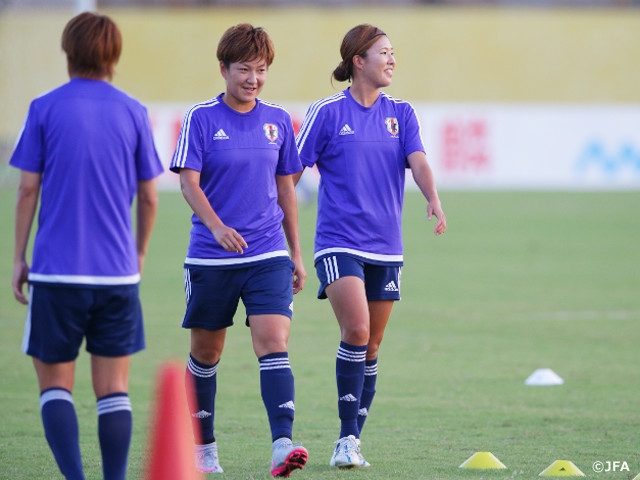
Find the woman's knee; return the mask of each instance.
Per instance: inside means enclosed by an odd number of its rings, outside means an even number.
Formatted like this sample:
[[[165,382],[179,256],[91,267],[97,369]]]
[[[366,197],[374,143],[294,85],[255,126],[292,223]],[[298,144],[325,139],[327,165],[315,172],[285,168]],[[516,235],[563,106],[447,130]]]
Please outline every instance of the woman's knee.
[[[358,346],[363,345],[367,345],[369,341],[370,330],[368,325],[363,322],[354,323],[344,322],[341,326],[342,336],[342,340],[349,344]]]
[[[220,360],[224,346],[224,332],[215,332],[198,329],[192,329],[191,336],[191,355],[199,362],[209,365],[213,365]]]

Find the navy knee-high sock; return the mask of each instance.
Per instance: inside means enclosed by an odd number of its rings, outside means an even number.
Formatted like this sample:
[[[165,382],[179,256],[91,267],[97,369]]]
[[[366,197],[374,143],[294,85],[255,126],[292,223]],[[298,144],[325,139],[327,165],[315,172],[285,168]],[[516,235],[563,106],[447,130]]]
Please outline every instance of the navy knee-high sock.
[[[102,458],[103,480],[125,480],[127,471],[129,450],[132,434],[132,413],[130,400],[126,392],[109,394],[97,400],[98,422],[98,435]]]
[[[217,389],[217,368],[219,361],[212,365],[207,365],[200,362],[190,356],[187,366],[186,375],[185,382],[188,388],[195,388],[195,395],[187,395],[194,433],[195,443],[207,444],[215,441],[214,428],[215,404],[215,400]]]
[[[259,358],[261,394],[268,416],[273,441],[283,437],[292,438],[295,406],[294,401],[295,394],[294,383],[294,377],[291,369],[287,352],[278,352],[265,355]]]
[[[60,470],[67,480],[84,480],[79,442],[79,434],[77,418],[72,398],[71,392],[65,389],[53,388],[42,392],[40,397],[41,413],[45,436]]]
[[[376,392],[377,370],[377,358],[373,360],[367,360],[365,363],[364,382],[358,413],[358,427],[360,434],[362,431],[366,420],[374,397]]]
[[[338,350],[336,362],[336,379],[338,395],[338,411],[341,422],[341,429],[340,438],[352,435],[359,439],[359,430],[357,421],[358,417],[358,411],[364,382],[365,360],[367,345],[356,346],[341,342]]]

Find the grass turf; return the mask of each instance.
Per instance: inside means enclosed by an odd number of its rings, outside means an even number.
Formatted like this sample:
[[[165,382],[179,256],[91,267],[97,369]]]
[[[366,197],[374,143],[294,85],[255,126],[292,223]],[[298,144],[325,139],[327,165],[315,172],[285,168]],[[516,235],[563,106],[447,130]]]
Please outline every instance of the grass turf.
[[[339,332],[328,302],[315,299],[317,285],[312,260],[315,205],[300,206],[300,219],[308,278],[306,289],[296,297],[289,351],[297,390],[294,436],[310,450],[308,467],[292,475],[301,479],[448,479],[533,478],[557,459],[570,460],[589,477],[631,479],[640,472],[640,421],[638,415],[638,370],[640,335],[640,214],[640,192],[471,192],[440,192],[450,227],[439,239],[432,235],[433,224],[425,221],[424,202],[416,192],[407,193],[405,212],[405,266],[403,270],[402,301],[396,304],[381,350],[377,395],[362,437],[363,452],[373,468],[350,471],[333,471],[327,466],[338,432],[334,372]],[[130,389],[135,421],[130,462],[130,478],[140,478],[147,460],[145,455],[158,367],[167,360],[187,361],[188,333],[179,327],[183,312],[182,265],[188,239],[189,210],[178,192],[164,192],[141,287],[147,332],[147,350],[133,357]],[[0,479],[61,478],[41,430],[36,377],[28,357],[19,352],[26,309],[13,300],[10,287],[12,265],[14,188],[0,188],[0,253],[0,277],[5,279],[0,299]],[[271,439],[259,392],[259,372],[240,307],[235,327],[230,330],[219,372],[216,430],[225,479],[268,479]],[[79,357],[74,398],[80,423],[83,457],[88,479],[102,478],[96,435],[95,401],[90,386],[87,354]],[[477,451],[490,451],[507,466],[506,470],[462,469],[458,466]],[[551,368],[566,380],[563,386],[527,387],[523,382],[536,368]],[[624,461],[629,470],[595,474],[593,462]]]

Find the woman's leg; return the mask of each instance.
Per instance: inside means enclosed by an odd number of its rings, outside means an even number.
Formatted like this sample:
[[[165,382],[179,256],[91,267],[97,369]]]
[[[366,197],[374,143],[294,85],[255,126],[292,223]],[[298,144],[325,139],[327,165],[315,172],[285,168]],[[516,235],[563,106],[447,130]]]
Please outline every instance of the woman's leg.
[[[290,367],[287,349],[290,329],[291,319],[283,315],[251,315],[249,321],[254,351],[259,362],[260,374],[261,395],[268,415],[273,441],[283,437],[291,439],[294,418],[295,400],[294,377]]]
[[[45,363],[34,357],[33,361],[37,376],[40,390],[41,415],[46,439],[61,471],[65,478],[75,480],[84,478],[79,442],[78,422],[72,396],[75,371],[75,362],[53,363]]]
[[[130,356],[114,357],[106,357],[92,354],[91,361],[93,386],[97,401],[98,425],[98,435],[102,458],[103,478],[107,480],[124,480],[126,476],[130,443],[132,434],[132,412],[130,400],[128,394],[128,387],[130,364]]]
[[[359,432],[362,432],[367,417],[376,392],[378,353],[391,312],[394,302],[390,300],[369,301],[370,327],[370,339],[367,347],[363,390],[360,399],[358,414],[358,424]]]
[[[197,444],[206,444],[215,442],[214,430],[215,400],[217,389],[217,367],[223,351],[226,335],[226,329],[212,331],[199,328],[191,328],[191,349],[189,361],[187,367],[187,386],[195,389],[195,395],[188,395],[191,413],[194,425],[194,434]]]

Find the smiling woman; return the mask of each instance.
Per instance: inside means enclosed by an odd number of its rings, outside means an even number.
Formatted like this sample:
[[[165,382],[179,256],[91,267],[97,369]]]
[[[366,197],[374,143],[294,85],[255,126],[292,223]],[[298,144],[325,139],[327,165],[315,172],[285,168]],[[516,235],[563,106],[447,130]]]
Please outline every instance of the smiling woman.
[[[294,294],[302,290],[306,277],[300,245],[296,196],[293,178],[302,168],[296,148],[291,117],[281,106],[258,100],[274,57],[273,42],[264,30],[245,23],[229,28],[222,36],[217,50],[220,72],[226,83],[226,91],[215,98],[192,107],[186,114],[170,169],[179,174],[183,195],[193,211],[191,237],[185,263],[185,290],[187,306],[182,326],[191,330],[191,347],[187,370],[195,385],[196,395],[190,406],[194,424],[196,466],[203,472],[221,472],[214,429],[215,400],[217,391],[217,369],[225,343],[227,328],[231,326],[240,300],[244,303],[255,354],[259,360],[262,397],[270,423],[272,443],[271,475],[285,477],[305,465],[308,455],[306,448],[292,442],[294,411],[294,381],[287,352]]]
[[[268,68],[272,64],[275,54],[273,43],[262,27],[256,28],[248,24],[241,24],[227,30],[218,45],[217,56],[220,63],[220,72],[225,81],[227,90],[222,100],[234,110],[245,113],[253,109],[256,103],[256,99],[261,92],[267,78]]]
[[[232,63],[228,68],[222,61],[220,67],[221,74],[225,80],[227,88],[227,92],[222,99],[229,107],[239,112],[246,113],[250,111],[254,108],[257,96],[261,93],[263,86],[266,81],[268,69],[266,63],[262,60],[253,60],[249,61]]]
[[[375,394],[379,348],[394,302],[400,300],[400,276],[403,263],[402,216],[405,169],[409,168],[427,203],[427,218],[436,217],[434,233],[440,235],[446,231],[446,220],[436,188],[435,180],[427,160],[416,113],[409,103],[394,98],[380,90],[391,85],[396,62],[391,41],[381,29],[369,24],[361,24],[349,30],[343,39],[340,50],[342,60],[332,74],[336,81],[351,81],[351,86],[331,97],[317,101],[309,109],[296,140],[303,165],[310,167],[317,166],[321,176],[318,197],[318,217],[316,230],[314,259],[320,286],[318,298],[329,298],[340,328],[341,337],[336,360],[336,378],[341,429],[330,466],[341,468],[364,467],[370,466],[360,452],[360,436]]]

